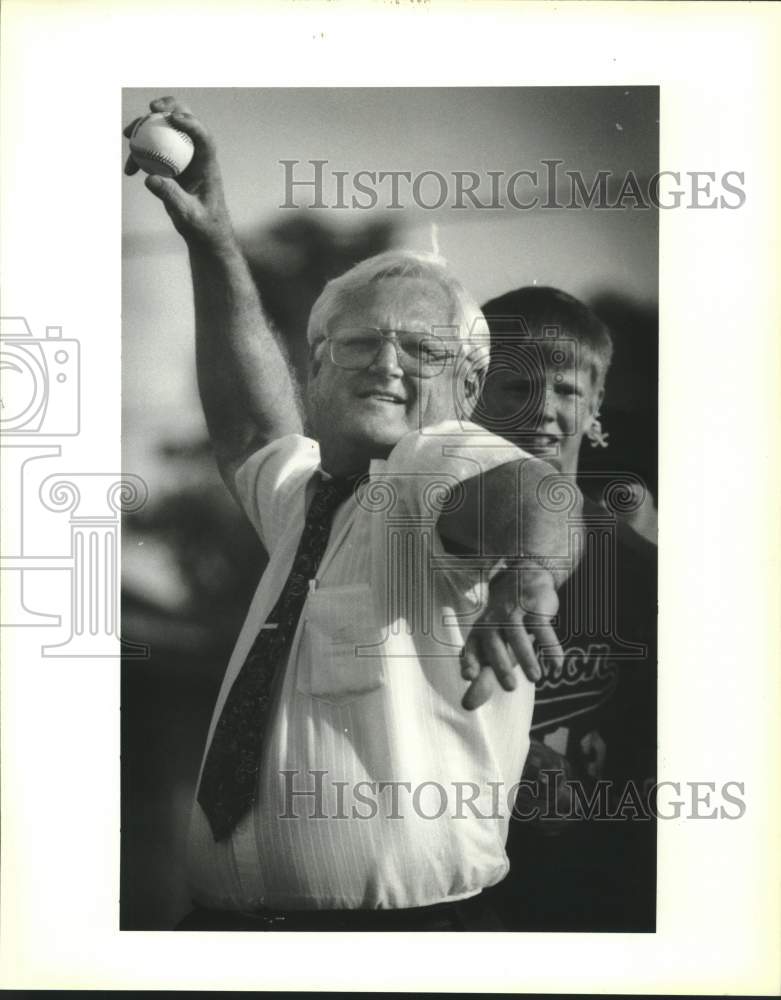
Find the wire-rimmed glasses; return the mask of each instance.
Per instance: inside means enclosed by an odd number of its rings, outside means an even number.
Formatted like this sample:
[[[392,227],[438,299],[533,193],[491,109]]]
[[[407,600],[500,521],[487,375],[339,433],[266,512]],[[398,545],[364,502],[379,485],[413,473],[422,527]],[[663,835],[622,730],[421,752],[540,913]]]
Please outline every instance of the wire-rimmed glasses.
[[[325,338],[329,345],[331,360],[339,368],[354,371],[367,369],[375,362],[385,341],[391,342],[395,348],[399,364],[405,373],[423,378],[430,378],[440,373],[454,355],[445,342],[430,332],[420,331],[390,330],[372,327],[344,328]]]

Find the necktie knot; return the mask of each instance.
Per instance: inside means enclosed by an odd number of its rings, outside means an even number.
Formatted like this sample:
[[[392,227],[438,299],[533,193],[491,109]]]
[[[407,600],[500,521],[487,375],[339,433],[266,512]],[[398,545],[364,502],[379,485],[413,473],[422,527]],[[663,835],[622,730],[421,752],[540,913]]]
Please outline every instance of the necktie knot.
[[[307,516],[308,520],[314,513],[324,517],[332,514],[338,506],[352,495],[358,486],[366,477],[365,473],[355,475],[347,477],[336,477],[330,476],[326,478],[320,472],[319,481]]]

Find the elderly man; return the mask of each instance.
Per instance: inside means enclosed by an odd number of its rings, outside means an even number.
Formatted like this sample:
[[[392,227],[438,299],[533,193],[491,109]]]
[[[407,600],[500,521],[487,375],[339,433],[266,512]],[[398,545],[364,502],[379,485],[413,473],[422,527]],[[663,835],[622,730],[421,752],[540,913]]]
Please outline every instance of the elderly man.
[[[224,481],[256,527],[270,558],[231,657],[212,719],[193,808],[188,861],[195,910],[181,929],[460,929],[486,925],[478,894],[507,874],[506,835],[515,789],[526,756],[536,680],[542,675],[534,647],[561,656],[550,621],[557,608],[555,589],[569,574],[567,523],[555,504],[542,503],[552,467],[466,421],[478,397],[487,354],[479,338],[480,309],[436,257],[395,251],[366,261],[327,286],[309,317],[310,368],[305,401],[312,437],[305,436],[296,385],[263,312],[225,208],[213,139],[201,123],[170,97],[152,103],[193,138],[193,163],[178,180],[148,177],[145,184],[162,202],[189,249],[195,300],[198,381],[207,423]]]

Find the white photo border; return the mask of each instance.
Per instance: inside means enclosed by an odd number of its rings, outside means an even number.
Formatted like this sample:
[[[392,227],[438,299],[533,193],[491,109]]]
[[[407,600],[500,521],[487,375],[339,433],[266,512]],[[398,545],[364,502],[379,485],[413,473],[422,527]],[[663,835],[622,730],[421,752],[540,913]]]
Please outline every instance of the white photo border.
[[[163,94],[184,86],[400,86],[659,85],[661,89],[661,167],[673,170],[739,170],[745,174],[746,202],[739,211],[662,211],[660,221],[660,628],[659,777],[681,782],[720,778],[745,782],[746,814],[736,822],[660,822],[657,934],[631,935],[491,934],[462,939],[459,935],[286,935],[119,932],[119,659],[42,657],[33,629],[2,629],[2,986],[21,988],[363,989],[467,992],[773,993],[779,983],[779,706],[777,454],[779,441],[779,213],[774,166],[779,161],[781,11],[764,4],[625,4],[251,3],[51,4],[8,0],[3,13],[2,314],[26,316],[34,331],[57,325],[83,345],[82,433],[69,444],[67,471],[120,473],[120,194],[123,142],[119,127],[122,88],[160,85]]]

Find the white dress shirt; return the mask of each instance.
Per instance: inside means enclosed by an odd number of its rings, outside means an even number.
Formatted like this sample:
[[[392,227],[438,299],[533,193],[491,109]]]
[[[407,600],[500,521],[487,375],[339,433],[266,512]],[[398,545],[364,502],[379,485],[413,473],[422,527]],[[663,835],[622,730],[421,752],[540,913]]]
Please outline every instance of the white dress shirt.
[[[446,554],[435,523],[449,487],[525,454],[477,426],[451,421],[405,435],[386,460],[371,462],[369,482],[337,510],[326,551],[303,608],[285,669],[279,670],[265,733],[256,802],[227,840],[215,842],[202,807],[194,802],[188,845],[189,878],[194,900],[204,906],[233,910],[280,909],[406,908],[462,899],[502,880],[508,869],[505,845],[510,809],[528,749],[535,687],[521,675],[514,692],[496,691],[488,703],[471,713],[459,705],[467,685],[460,675],[459,652],[487,597],[488,561]],[[257,634],[286,582],[300,538],[320,452],[316,441],[293,435],[277,440],[251,456],[237,472],[236,485],[241,500],[270,557],[228,665],[211,722],[207,749],[228,693]]]

